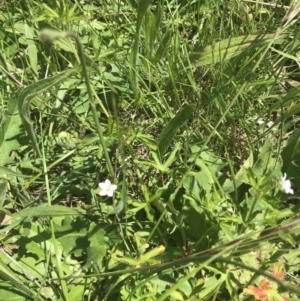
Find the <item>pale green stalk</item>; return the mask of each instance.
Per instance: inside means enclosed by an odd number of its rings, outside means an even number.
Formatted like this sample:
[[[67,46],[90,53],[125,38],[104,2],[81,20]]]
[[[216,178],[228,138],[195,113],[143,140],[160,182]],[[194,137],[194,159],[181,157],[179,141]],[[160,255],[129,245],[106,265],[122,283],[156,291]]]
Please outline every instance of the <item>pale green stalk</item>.
[[[50,221],[51,233],[52,237],[51,238],[54,248],[57,264],[57,269],[60,280],[59,280],[61,285],[62,291],[64,298],[64,300],[68,301],[69,299],[68,289],[66,281],[63,278],[64,275],[63,270],[61,264],[61,259],[59,253],[57,242],[55,235],[54,224],[53,225],[53,220],[50,216]],[[50,191],[49,180],[47,171],[47,167],[45,157],[44,149],[44,145],[42,142],[43,167],[45,178],[45,182],[46,188],[47,198],[49,209],[50,211],[51,209],[52,201]]]
[[[99,136],[100,142],[103,148],[104,155],[107,162],[109,173],[112,179],[113,177],[114,179],[114,173],[112,164],[107,150],[103,135],[103,131],[98,118],[99,118],[96,109],[93,99],[93,94],[89,78],[84,56],[82,45],[79,39],[74,33],[68,32],[65,35],[74,39],[77,45],[78,49],[78,54],[81,62],[83,74],[86,84],[92,112],[93,116],[96,126],[97,132]]]
[[[41,35],[42,39],[48,41],[52,41],[58,38],[69,37],[75,40],[78,49],[78,53],[79,57],[82,67],[83,74],[87,88],[90,104],[94,120],[96,125],[96,129],[99,137],[100,143],[103,148],[104,155],[107,163],[109,173],[112,179],[114,178],[114,172],[113,168],[106,146],[103,135],[103,131],[99,121],[99,119],[93,99],[93,93],[88,74],[87,67],[85,62],[83,49],[82,45],[79,39],[74,33],[70,32],[58,32],[50,30],[44,30]]]

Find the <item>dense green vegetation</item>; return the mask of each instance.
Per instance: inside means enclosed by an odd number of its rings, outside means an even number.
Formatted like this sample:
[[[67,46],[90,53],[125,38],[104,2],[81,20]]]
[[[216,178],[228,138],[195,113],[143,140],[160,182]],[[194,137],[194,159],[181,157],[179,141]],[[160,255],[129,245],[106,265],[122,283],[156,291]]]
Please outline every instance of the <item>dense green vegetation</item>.
[[[297,1],[203,0],[116,0],[8,1],[0,2],[0,46],[1,97],[0,108],[0,206],[1,210],[0,287],[0,300],[102,300],[192,300],[300,300],[299,277],[299,245],[300,133],[298,129],[300,117],[300,78],[299,67],[300,47],[298,14],[300,5]]]

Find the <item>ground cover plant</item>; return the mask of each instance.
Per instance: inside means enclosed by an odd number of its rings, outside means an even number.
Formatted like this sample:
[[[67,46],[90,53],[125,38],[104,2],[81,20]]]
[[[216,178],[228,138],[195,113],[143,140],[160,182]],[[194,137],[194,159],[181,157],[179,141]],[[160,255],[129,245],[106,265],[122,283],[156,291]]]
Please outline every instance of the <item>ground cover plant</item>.
[[[0,292],[1,300],[211,300],[300,300],[299,275],[299,170],[300,150],[299,19],[300,5],[299,1],[203,0],[109,0],[15,1],[0,2],[1,36],[0,68],[1,72],[0,185]]]

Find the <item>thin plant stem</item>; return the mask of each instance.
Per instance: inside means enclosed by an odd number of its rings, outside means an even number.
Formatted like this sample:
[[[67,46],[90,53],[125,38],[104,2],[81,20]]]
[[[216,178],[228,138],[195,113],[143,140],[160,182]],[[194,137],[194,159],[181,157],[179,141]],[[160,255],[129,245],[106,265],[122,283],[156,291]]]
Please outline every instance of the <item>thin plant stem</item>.
[[[104,154],[107,164],[109,173],[111,178],[114,179],[114,170],[107,150],[103,135],[103,131],[99,121],[99,117],[93,100],[93,92],[89,78],[83,50],[82,45],[78,36],[71,32],[61,32],[45,29],[41,34],[41,39],[45,41],[52,41],[59,38],[64,38],[68,37],[74,39],[77,46],[78,55],[81,63],[83,74],[87,88],[90,104],[94,120],[96,125],[96,129],[99,137],[100,143],[103,149]]]
[[[67,284],[65,280],[61,278],[64,275],[63,270],[61,264],[61,258],[57,243],[53,221],[54,220],[50,217],[51,238],[53,245],[55,253],[57,264],[57,272],[60,278],[60,283],[61,285],[64,300],[67,301],[69,300],[69,297]],[[44,144],[42,144],[42,152],[43,164],[43,168],[45,179],[47,198],[49,209],[51,211],[52,201],[50,190],[49,177],[48,177],[46,161],[45,159]]]
[[[84,56],[82,45],[79,39],[75,34],[71,32],[67,32],[66,35],[68,37],[73,38],[77,46],[77,49],[80,60],[82,67],[83,74],[87,88],[91,108],[97,131],[100,141],[101,145],[102,145],[105,158],[106,159],[109,172],[111,178],[114,178],[114,172],[113,168],[105,143],[103,135],[103,131],[99,121],[97,112],[93,99],[93,94],[92,89],[89,78]]]

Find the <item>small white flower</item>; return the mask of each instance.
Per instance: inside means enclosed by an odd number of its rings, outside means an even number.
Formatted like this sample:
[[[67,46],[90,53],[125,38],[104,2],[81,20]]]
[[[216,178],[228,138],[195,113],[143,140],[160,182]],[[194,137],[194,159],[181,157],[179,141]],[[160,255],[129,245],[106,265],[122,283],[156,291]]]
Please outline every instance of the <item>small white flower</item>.
[[[283,191],[288,194],[294,194],[294,192],[292,188],[291,190],[291,184],[290,180],[288,180],[286,179],[287,175],[285,172],[282,178],[281,177],[281,181],[280,183]]]
[[[259,125],[262,125],[266,122],[261,118],[260,117],[257,121],[258,126]]]
[[[100,191],[100,196],[104,196],[106,195],[110,197],[112,197],[114,193],[114,192],[117,188],[117,185],[111,183],[111,181],[107,179],[105,182],[99,183]]]

